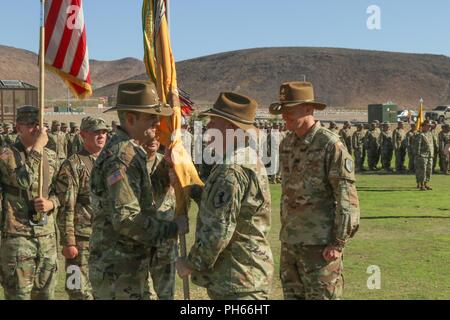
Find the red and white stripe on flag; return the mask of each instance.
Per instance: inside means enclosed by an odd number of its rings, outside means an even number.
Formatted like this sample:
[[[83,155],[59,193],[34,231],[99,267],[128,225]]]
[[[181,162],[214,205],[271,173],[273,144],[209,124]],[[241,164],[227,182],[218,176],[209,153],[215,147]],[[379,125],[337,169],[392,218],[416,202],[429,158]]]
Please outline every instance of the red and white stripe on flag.
[[[67,84],[75,96],[79,98],[85,98],[92,95],[91,78],[90,73],[88,51],[86,39],[86,30],[83,11],[82,0],[45,0],[45,62],[47,68],[60,76]]]

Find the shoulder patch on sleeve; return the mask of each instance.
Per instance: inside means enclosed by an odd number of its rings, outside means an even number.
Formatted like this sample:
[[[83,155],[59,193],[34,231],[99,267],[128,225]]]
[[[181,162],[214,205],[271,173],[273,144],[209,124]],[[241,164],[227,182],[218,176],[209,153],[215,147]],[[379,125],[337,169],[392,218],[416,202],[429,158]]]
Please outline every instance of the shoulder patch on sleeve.
[[[352,173],[354,169],[354,163],[352,159],[347,158],[346,160],[345,158],[345,169],[350,173]]]
[[[121,170],[118,170],[114,172],[109,176],[107,178],[107,182],[108,186],[111,186],[124,179],[124,176]]]

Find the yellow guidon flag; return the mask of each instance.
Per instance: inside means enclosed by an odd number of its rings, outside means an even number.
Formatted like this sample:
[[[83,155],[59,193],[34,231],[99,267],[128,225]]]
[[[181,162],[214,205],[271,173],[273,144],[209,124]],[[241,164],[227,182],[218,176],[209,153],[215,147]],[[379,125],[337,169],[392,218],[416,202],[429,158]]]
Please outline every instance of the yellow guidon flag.
[[[423,100],[424,99],[420,98],[420,105],[417,119],[416,124],[416,128],[418,132],[420,130],[425,119],[424,113]]]
[[[159,135],[161,143],[172,151],[172,160],[174,164],[174,170],[178,178],[180,186],[175,189],[177,196],[177,214],[181,214],[186,213],[186,202],[185,191],[192,185],[204,186],[193,164],[190,154],[184,149],[181,138],[181,121],[182,117],[178,94],[175,63],[171,47],[168,27],[167,10],[167,0],[143,0],[142,16],[145,54],[144,61],[149,76],[151,80],[155,85],[161,101],[165,103],[170,103],[174,111],[173,116],[162,118],[159,130]]]

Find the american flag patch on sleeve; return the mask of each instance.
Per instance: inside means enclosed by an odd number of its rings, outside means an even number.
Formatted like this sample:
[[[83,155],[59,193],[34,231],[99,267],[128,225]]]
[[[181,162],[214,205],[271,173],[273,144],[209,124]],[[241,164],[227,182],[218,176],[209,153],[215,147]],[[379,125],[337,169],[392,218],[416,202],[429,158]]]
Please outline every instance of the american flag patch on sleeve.
[[[120,170],[118,170],[115,172],[107,178],[107,182],[108,186],[111,186],[123,179],[125,178]]]

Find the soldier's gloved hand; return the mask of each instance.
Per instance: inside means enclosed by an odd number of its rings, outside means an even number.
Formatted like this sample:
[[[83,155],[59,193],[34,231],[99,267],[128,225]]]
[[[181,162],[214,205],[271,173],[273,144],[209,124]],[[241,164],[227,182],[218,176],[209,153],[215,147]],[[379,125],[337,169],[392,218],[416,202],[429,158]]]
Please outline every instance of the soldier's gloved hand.
[[[63,249],[62,253],[65,258],[68,259],[73,259],[77,257],[78,255],[78,249],[75,247],[77,246],[65,246]]]
[[[175,218],[174,221],[177,225],[178,235],[183,235],[189,233],[189,221],[187,215],[180,215]]]
[[[193,271],[193,270],[189,268],[185,259],[180,257],[176,261],[176,267],[179,277],[183,278],[190,275]]]
[[[43,151],[43,149],[47,144],[49,139],[48,138],[48,132],[47,134],[48,129],[45,127],[39,130],[37,134],[38,135],[35,143],[33,147],[34,150],[40,153],[44,152]]]
[[[34,201],[34,205],[35,209],[37,212],[46,213],[54,209],[54,205],[53,202],[42,197],[38,198],[35,198]]]
[[[327,262],[330,262],[335,260],[341,257],[342,253],[341,251],[337,249],[333,246],[327,246],[324,250],[322,254],[324,258]]]

